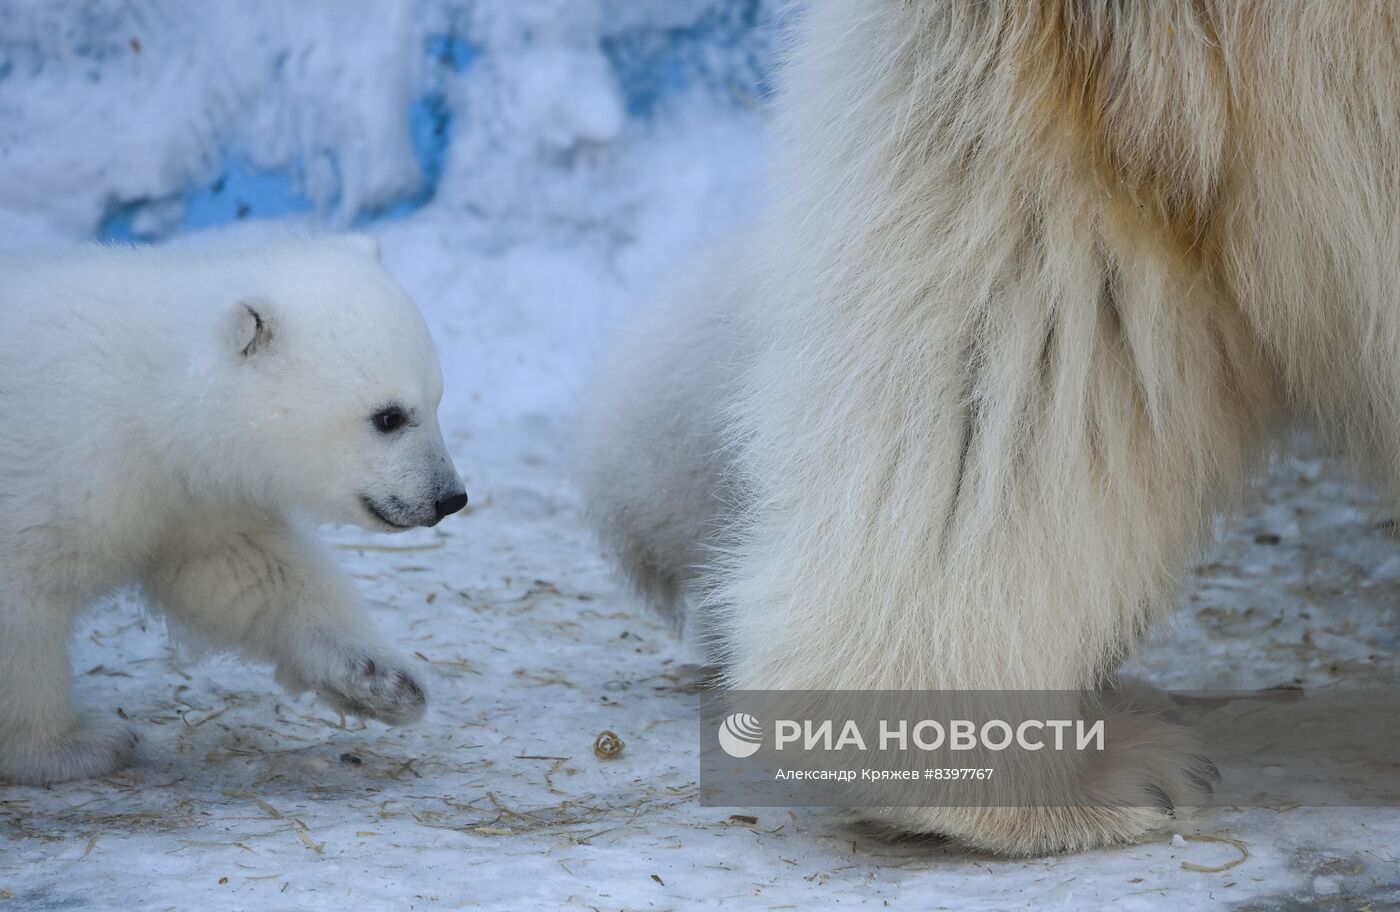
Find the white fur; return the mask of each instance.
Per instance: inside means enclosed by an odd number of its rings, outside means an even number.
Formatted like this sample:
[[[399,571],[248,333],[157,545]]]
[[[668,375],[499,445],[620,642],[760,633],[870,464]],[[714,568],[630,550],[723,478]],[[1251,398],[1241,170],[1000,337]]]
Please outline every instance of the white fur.
[[[1212,514],[1233,505],[1284,414],[1310,415],[1393,486],[1400,463],[1400,274],[1400,69],[1394,4],[1150,2],[831,0],[811,4],[789,61],[778,109],[783,144],[770,214],[738,244],[743,262],[708,262],[703,273],[740,282],[719,296],[699,287],[647,319],[590,420],[588,493],[602,530],[634,577],[679,580],[712,607],[730,684],[744,688],[1094,688],[1106,682],[1146,625],[1170,609],[1186,563],[1202,547]],[[1098,768],[1077,770],[1076,808],[873,810],[870,815],[902,829],[943,833],[1012,855],[1085,848],[1136,838],[1169,819],[1170,806],[1200,803],[1207,769],[1186,733],[1151,716],[1126,715],[1119,724],[1142,735]],[[716,351],[743,353],[731,376],[712,360]]]
[[[434,348],[419,313],[360,240],[298,239],[205,250],[88,248],[48,253],[0,254],[0,595],[0,780],[51,782],[110,771],[128,758],[133,740],[124,730],[77,715],[71,705],[67,645],[75,617],[103,593],[134,581],[175,621],[211,641],[275,663],[284,684],[316,690],[339,709],[394,723],[413,721],[424,711],[424,691],[414,672],[376,636],[353,589],[301,527],[304,519],[352,522],[383,531],[387,524],[367,512],[365,497],[399,526],[436,522],[436,499],[462,491],[435,422],[442,385]],[[413,425],[385,435],[370,419],[385,403],[400,403]]]
[[[639,591],[670,618],[681,621],[687,597],[694,599],[737,505],[730,454],[721,443],[728,417],[725,410],[736,394],[740,365],[748,360],[745,327],[741,324],[747,282],[733,270],[743,260],[738,249],[714,253],[712,269],[697,270],[623,332],[585,397],[578,463],[599,530]]]

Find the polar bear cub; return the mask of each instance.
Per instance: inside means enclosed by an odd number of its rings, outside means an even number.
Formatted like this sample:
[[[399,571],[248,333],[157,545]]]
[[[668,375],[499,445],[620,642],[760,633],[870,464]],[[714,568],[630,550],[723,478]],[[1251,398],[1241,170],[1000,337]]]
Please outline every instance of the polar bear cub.
[[[67,647],[76,617],[97,598],[119,586],[137,583],[155,608],[203,638],[275,664],[279,681],[294,690],[312,689],[341,711],[394,724],[413,722],[425,711],[425,689],[410,667],[375,634],[354,589],[301,526],[303,519],[352,523],[382,532],[435,524],[467,503],[435,418],[443,386],[434,347],[419,311],[383,269],[368,238],[284,238],[209,250],[90,248],[62,252],[0,254],[0,529],[0,780],[47,783],[107,773],[127,761],[135,741],[127,730],[74,712]]]

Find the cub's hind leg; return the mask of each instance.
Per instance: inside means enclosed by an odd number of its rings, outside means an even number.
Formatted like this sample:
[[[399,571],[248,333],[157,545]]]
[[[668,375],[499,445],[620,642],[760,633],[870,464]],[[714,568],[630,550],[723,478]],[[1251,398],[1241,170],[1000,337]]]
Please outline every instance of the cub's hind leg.
[[[125,726],[78,713],[72,705],[69,642],[78,606],[54,594],[22,593],[5,586],[0,592],[0,780],[41,785],[102,775],[125,766],[133,755],[136,739]]]

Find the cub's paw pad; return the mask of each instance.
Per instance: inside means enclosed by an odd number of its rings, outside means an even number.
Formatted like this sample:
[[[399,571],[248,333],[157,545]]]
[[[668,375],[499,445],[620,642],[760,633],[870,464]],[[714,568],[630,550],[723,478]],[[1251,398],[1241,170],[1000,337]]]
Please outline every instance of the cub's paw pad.
[[[9,742],[0,747],[0,780],[24,784],[45,785],[106,775],[129,765],[134,757],[138,740],[135,734],[125,726],[80,720],[58,739],[36,742]]]
[[[355,653],[350,655],[336,672],[316,687],[318,693],[340,712],[396,725],[409,724],[421,718],[425,711],[427,700],[424,687],[416,675],[397,657]]]

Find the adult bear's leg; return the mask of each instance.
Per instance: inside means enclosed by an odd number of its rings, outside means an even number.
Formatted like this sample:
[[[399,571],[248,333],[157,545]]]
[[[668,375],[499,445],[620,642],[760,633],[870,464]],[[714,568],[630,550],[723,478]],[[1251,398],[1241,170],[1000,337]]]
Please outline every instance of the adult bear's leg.
[[[1189,557],[1202,545],[1212,514],[1235,500],[1273,420],[1278,375],[1221,276],[1208,212],[1220,203],[1209,149],[1221,141],[1217,89],[1199,28],[1168,20],[1198,14],[1186,3],[1143,7],[1144,23],[1065,21],[1085,35],[1036,30],[1037,5],[944,5],[855,0],[810,10],[784,95],[786,191],[758,243],[766,265],[757,354],[736,409],[737,464],[752,507],[715,585],[732,686],[750,689],[1071,689],[1099,687],[1152,619],[1170,608]],[[1206,767],[1186,733],[1149,716],[1122,716],[1106,757],[1072,771],[1068,808],[911,809],[878,815],[903,829],[944,832],[989,850],[1019,854],[1085,848],[1137,837],[1175,805],[1196,803]],[[1082,50],[1106,66],[1130,64],[1138,27],[1181,46],[1163,86],[1138,86],[1132,73],[1083,72],[1085,97],[1059,97],[1055,53]],[[1120,109],[1142,122],[1074,121],[1084,103],[1099,105],[1097,77],[1118,79]]]

